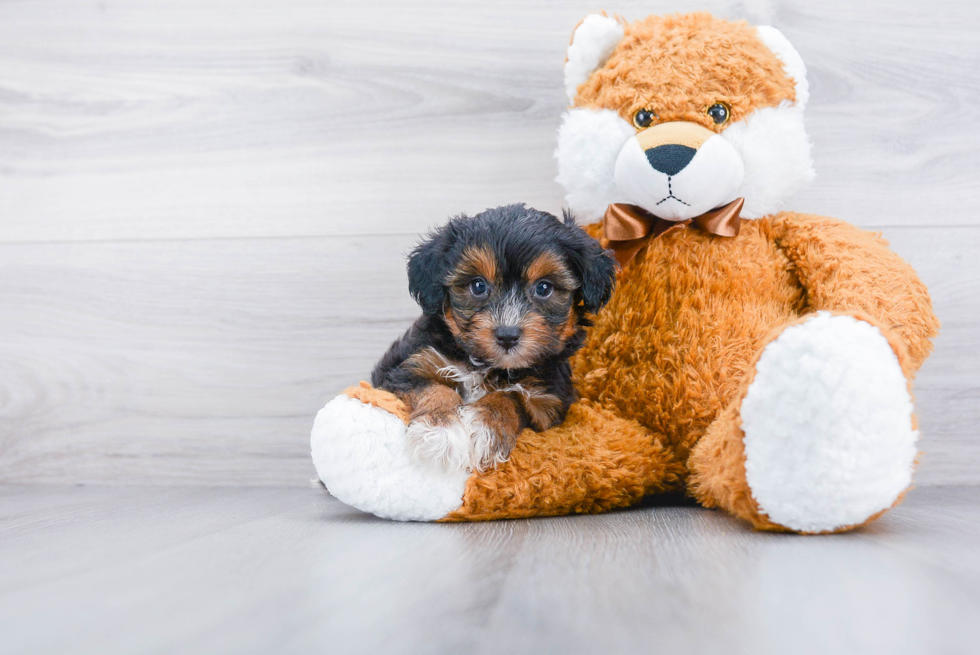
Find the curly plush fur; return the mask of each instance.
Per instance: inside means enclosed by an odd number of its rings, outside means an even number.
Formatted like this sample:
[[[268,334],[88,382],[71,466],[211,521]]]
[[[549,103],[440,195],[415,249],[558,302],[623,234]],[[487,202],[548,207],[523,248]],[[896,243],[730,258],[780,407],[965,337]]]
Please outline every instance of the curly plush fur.
[[[719,237],[687,225],[650,239],[619,275],[617,291],[596,319],[584,347],[572,359],[573,375],[584,401],[572,406],[563,425],[523,439],[510,460],[495,470],[471,476],[443,520],[478,520],[606,510],[631,504],[646,494],[683,490],[707,507],[721,507],[758,529],[818,533],[843,531],[870,521],[901,499],[911,480],[916,438],[910,381],[931,350],[939,326],[925,287],[908,264],[889,250],[886,240],[838,220],[775,210],[794,189],[812,176],[801,112],[808,93],[802,61],[780,33],[698,14],[650,18],[630,24],[603,16],[590,17],[574,34],[566,83],[573,101],[558,139],[559,176],[573,210],[599,219],[608,203],[638,203],[618,187],[615,166],[624,145],[648,128],[633,122],[640,108],[656,115],[650,130],[666,123],[687,123],[728,142],[745,166],[738,195],[746,200],[738,237]],[[720,102],[731,110],[728,120],[716,123],[709,108]],[[376,390],[369,404],[391,401]],[[710,180],[702,182],[702,193],[712,193]],[[587,229],[602,239],[601,224]]]

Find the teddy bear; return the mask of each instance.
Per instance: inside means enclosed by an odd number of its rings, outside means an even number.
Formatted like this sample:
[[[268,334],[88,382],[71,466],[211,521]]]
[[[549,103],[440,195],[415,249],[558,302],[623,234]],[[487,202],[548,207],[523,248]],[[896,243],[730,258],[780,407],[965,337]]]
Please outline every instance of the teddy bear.
[[[541,432],[523,431],[508,461],[486,471],[444,470],[412,459],[405,448],[406,409],[397,398],[361,382],[328,403],[317,415],[310,443],[317,472],[330,493],[351,506],[394,520],[459,521],[602,512],[635,504],[646,496],[682,491],[707,508],[721,508],[756,529],[812,534],[845,531],[867,523],[897,504],[911,485],[918,439],[911,384],[939,329],[925,285],[881,237],[839,220],[782,210],[783,201],[814,176],[803,114],[809,95],[805,64],[777,29],[698,13],[649,17],[632,23],[602,14],[589,15],[574,29],[563,72],[569,107],[562,118],[556,150],[558,177],[571,212],[615,255],[621,268],[613,298],[595,317],[584,346],[571,361],[579,397],[562,425]]]

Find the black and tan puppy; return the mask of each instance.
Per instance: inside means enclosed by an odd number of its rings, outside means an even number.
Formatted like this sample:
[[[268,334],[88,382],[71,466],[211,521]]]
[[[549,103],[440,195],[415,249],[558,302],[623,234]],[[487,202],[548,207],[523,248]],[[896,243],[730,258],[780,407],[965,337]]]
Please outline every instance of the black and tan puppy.
[[[506,461],[522,429],[544,430],[561,422],[575,397],[568,358],[583,344],[588,313],[594,313],[610,299],[615,277],[615,259],[566,215],[564,222],[549,214],[519,204],[490,209],[472,217],[455,217],[429,237],[412,252],[408,265],[409,289],[425,313],[388,351],[373,370],[372,383],[399,396],[410,406],[409,447],[418,459],[437,463],[445,468],[479,470]]]

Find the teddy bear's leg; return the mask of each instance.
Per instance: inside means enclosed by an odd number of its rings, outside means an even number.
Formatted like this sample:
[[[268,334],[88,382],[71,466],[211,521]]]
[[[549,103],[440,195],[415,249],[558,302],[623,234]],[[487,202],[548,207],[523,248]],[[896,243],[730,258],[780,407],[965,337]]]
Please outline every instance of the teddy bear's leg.
[[[716,419],[691,453],[689,486],[702,505],[723,508],[760,529],[817,533],[843,531],[865,524],[896,504],[910,485],[916,454],[917,433],[909,384],[913,366],[901,338],[863,315],[818,312],[784,328],[765,345],[735,401]]]
[[[572,406],[563,425],[539,433],[525,429],[506,463],[481,473],[449,472],[413,460],[406,447],[407,410],[395,396],[366,386],[352,388],[326,405],[317,416],[311,437],[313,459],[319,476],[333,496],[347,504],[385,518],[423,521],[440,520],[455,521],[484,520],[603,511],[632,504],[648,494],[680,488],[685,467],[648,431],[634,421],[621,419],[609,412],[578,403]]]

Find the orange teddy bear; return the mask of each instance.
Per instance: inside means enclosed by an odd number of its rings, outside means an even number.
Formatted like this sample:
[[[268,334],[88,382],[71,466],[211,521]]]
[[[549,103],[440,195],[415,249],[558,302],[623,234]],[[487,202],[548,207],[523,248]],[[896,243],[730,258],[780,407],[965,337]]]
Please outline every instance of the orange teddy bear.
[[[650,494],[684,490],[706,507],[720,507],[760,529],[816,533],[846,530],[866,523],[897,503],[909,486],[918,449],[910,380],[929,353],[938,327],[925,286],[880,237],[837,220],[779,211],[782,201],[813,176],[802,112],[809,96],[805,68],[798,54],[778,30],[694,14],[647,18],[631,24],[603,15],[589,15],[575,30],[564,67],[570,105],[558,134],[558,177],[574,215],[597,222],[589,230],[615,252],[622,268],[612,300],[596,317],[585,346],[572,360],[580,396],[563,425],[541,433],[525,430],[507,463],[485,472],[439,470],[411,460],[404,445],[406,410],[395,397],[362,384],[333,400],[318,415],[312,437],[313,458],[321,479],[338,499],[376,515],[403,520],[479,520],[602,511],[627,506]]]

